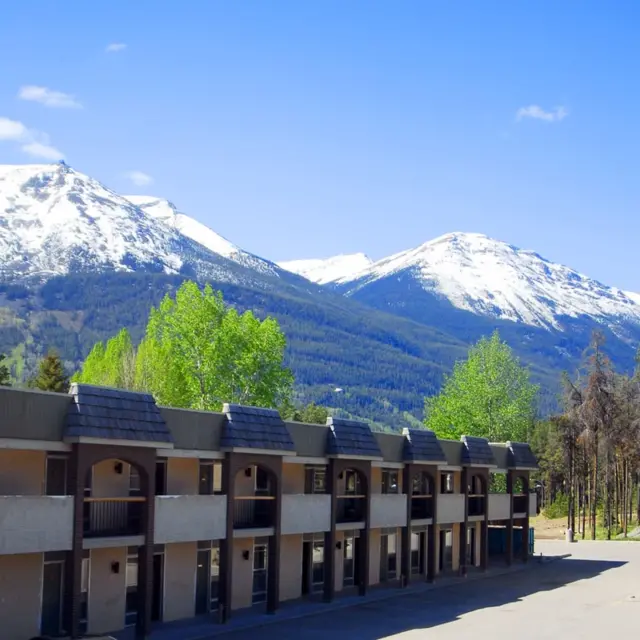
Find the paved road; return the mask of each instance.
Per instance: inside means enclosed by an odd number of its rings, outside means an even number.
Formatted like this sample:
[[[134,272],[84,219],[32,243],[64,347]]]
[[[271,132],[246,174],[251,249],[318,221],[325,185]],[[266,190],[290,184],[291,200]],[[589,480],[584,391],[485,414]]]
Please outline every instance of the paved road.
[[[509,575],[471,582],[458,587],[438,589],[421,595],[405,595],[389,600],[336,611],[329,614],[269,625],[259,629],[225,634],[229,640],[252,640],[259,636],[261,640],[416,640],[424,638],[431,640],[453,640],[487,638],[494,640],[556,640],[570,637],[585,640],[601,640],[609,636],[636,637],[640,618],[640,542],[580,542],[569,546],[563,542],[539,541],[535,550],[549,556],[572,552],[570,558]]]

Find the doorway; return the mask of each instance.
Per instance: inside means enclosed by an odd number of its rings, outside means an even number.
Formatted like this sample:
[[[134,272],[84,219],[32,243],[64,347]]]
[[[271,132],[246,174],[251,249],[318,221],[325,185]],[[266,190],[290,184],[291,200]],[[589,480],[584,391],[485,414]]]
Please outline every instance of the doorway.
[[[152,603],[151,618],[153,622],[157,622],[162,621],[163,613],[164,578],[164,549],[154,551],[153,562]]]
[[[43,635],[58,636],[62,630],[63,581],[64,571],[64,558],[54,558],[48,561],[45,556],[43,571],[42,599],[40,628]]]
[[[476,566],[476,537],[477,533],[475,523],[472,524],[467,527],[467,564],[470,566]]]
[[[423,531],[413,531],[411,534],[411,575],[420,575],[424,573],[424,560],[426,556],[426,531],[422,530]]]
[[[439,550],[439,566],[440,572],[449,572],[453,570],[453,529],[440,529]]]
[[[253,604],[263,603],[267,601],[268,580],[268,543],[259,542],[254,544],[253,561],[253,578],[252,601]]]

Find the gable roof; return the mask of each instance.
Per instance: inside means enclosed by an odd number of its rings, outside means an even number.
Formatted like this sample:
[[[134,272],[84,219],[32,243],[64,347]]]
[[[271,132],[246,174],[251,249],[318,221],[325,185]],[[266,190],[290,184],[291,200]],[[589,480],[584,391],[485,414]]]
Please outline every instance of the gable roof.
[[[538,462],[528,443],[509,442],[509,440],[506,444],[509,453],[508,458],[510,468],[521,469],[532,469],[534,470],[539,468]]]
[[[86,438],[112,440],[125,440],[130,442],[132,446],[153,443],[168,445],[173,445],[173,438],[152,395],[148,394],[77,383],[72,383],[69,394],[73,397],[67,412],[64,431],[64,439],[73,440]]]
[[[362,421],[350,420],[333,417],[327,419],[328,432],[327,455],[333,456],[358,457],[372,459],[382,459],[382,453],[376,439],[367,423]]]
[[[441,445],[433,431],[425,429],[415,429],[403,428],[404,442],[404,460],[407,462],[427,462],[435,464],[446,464],[447,460]]]
[[[269,409],[225,403],[223,407],[227,420],[223,428],[220,444],[222,450],[251,449],[280,453],[288,453],[295,452],[295,446],[290,434],[278,411],[274,409]]]
[[[463,447],[461,460],[463,465],[478,466],[496,466],[495,460],[491,448],[487,439],[473,436],[462,436],[461,440],[464,446]]]

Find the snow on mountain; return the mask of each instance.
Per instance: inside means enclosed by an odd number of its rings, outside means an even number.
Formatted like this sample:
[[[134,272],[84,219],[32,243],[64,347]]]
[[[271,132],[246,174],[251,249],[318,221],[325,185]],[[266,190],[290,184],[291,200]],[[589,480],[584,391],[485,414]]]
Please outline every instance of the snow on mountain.
[[[618,320],[640,323],[640,295],[628,293],[593,280],[565,266],[548,261],[536,253],[518,248],[477,233],[451,233],[427,242],[416,248],[385,258],[353,274],[337,278],[332,281],[339,289],[349,295],[383,279],[397,279],[401,275],[409,274],[424,290],[446,298],[456,307],[478,314],[550,329],[562,329],[562,317],[576,318],[586,316],[615,328]]]
[[[224,255],[219,256],[180,232],[176,225],[167,224],[106,187],[96,180],[76,171],[63,163],[38,165],[0,165],[0,277],[36,277],[41,279],[74,271],[113,269],[131,271],[143,268],[168,273],[178,273],[187,265],[202,274],[230,279],[230,266]]]
[[[320,284],[326,284],[344,278],[348,278],[372,265],[373,261],[363,253],[357,253],[346,255],[340,255],[325,259],[313,259],[278,262],[278,265],[282,268],[302,276],[313,282]]]

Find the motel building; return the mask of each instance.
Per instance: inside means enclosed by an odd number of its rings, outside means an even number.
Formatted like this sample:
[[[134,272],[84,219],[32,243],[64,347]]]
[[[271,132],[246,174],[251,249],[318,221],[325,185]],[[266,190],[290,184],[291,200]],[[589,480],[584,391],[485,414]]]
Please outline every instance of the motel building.
[[[536,513],[536,496],[529,488],[529,473],[538,467],[527,443],[490,443],[481,438],[463,437],[460,441],[438,440],[431,431],[410,429],[398,434],[372,432],[366,422],[329,418],[327,425],[284,422],[277,411],[229,404],[221,414],[159,407],[151,395],[74,383],[68,395],[0,387],[0,615],[2,640],[28,640],[37,634],[77,638],[85,634],[115,633],[131,626],[132,636],[146,637],[164,623],[197,617],[218,626],[252,608],[274,614],[290,600],[330,601],[346,593],[365,595],[370,589],[401,588],[419,581],[436,581],[443,575],[486,570],[490,565],[526,561],[529,553],[529,517]],[[503,543],[489,544],[497,535]],[[502,494],[489,490],[500,485]]]

